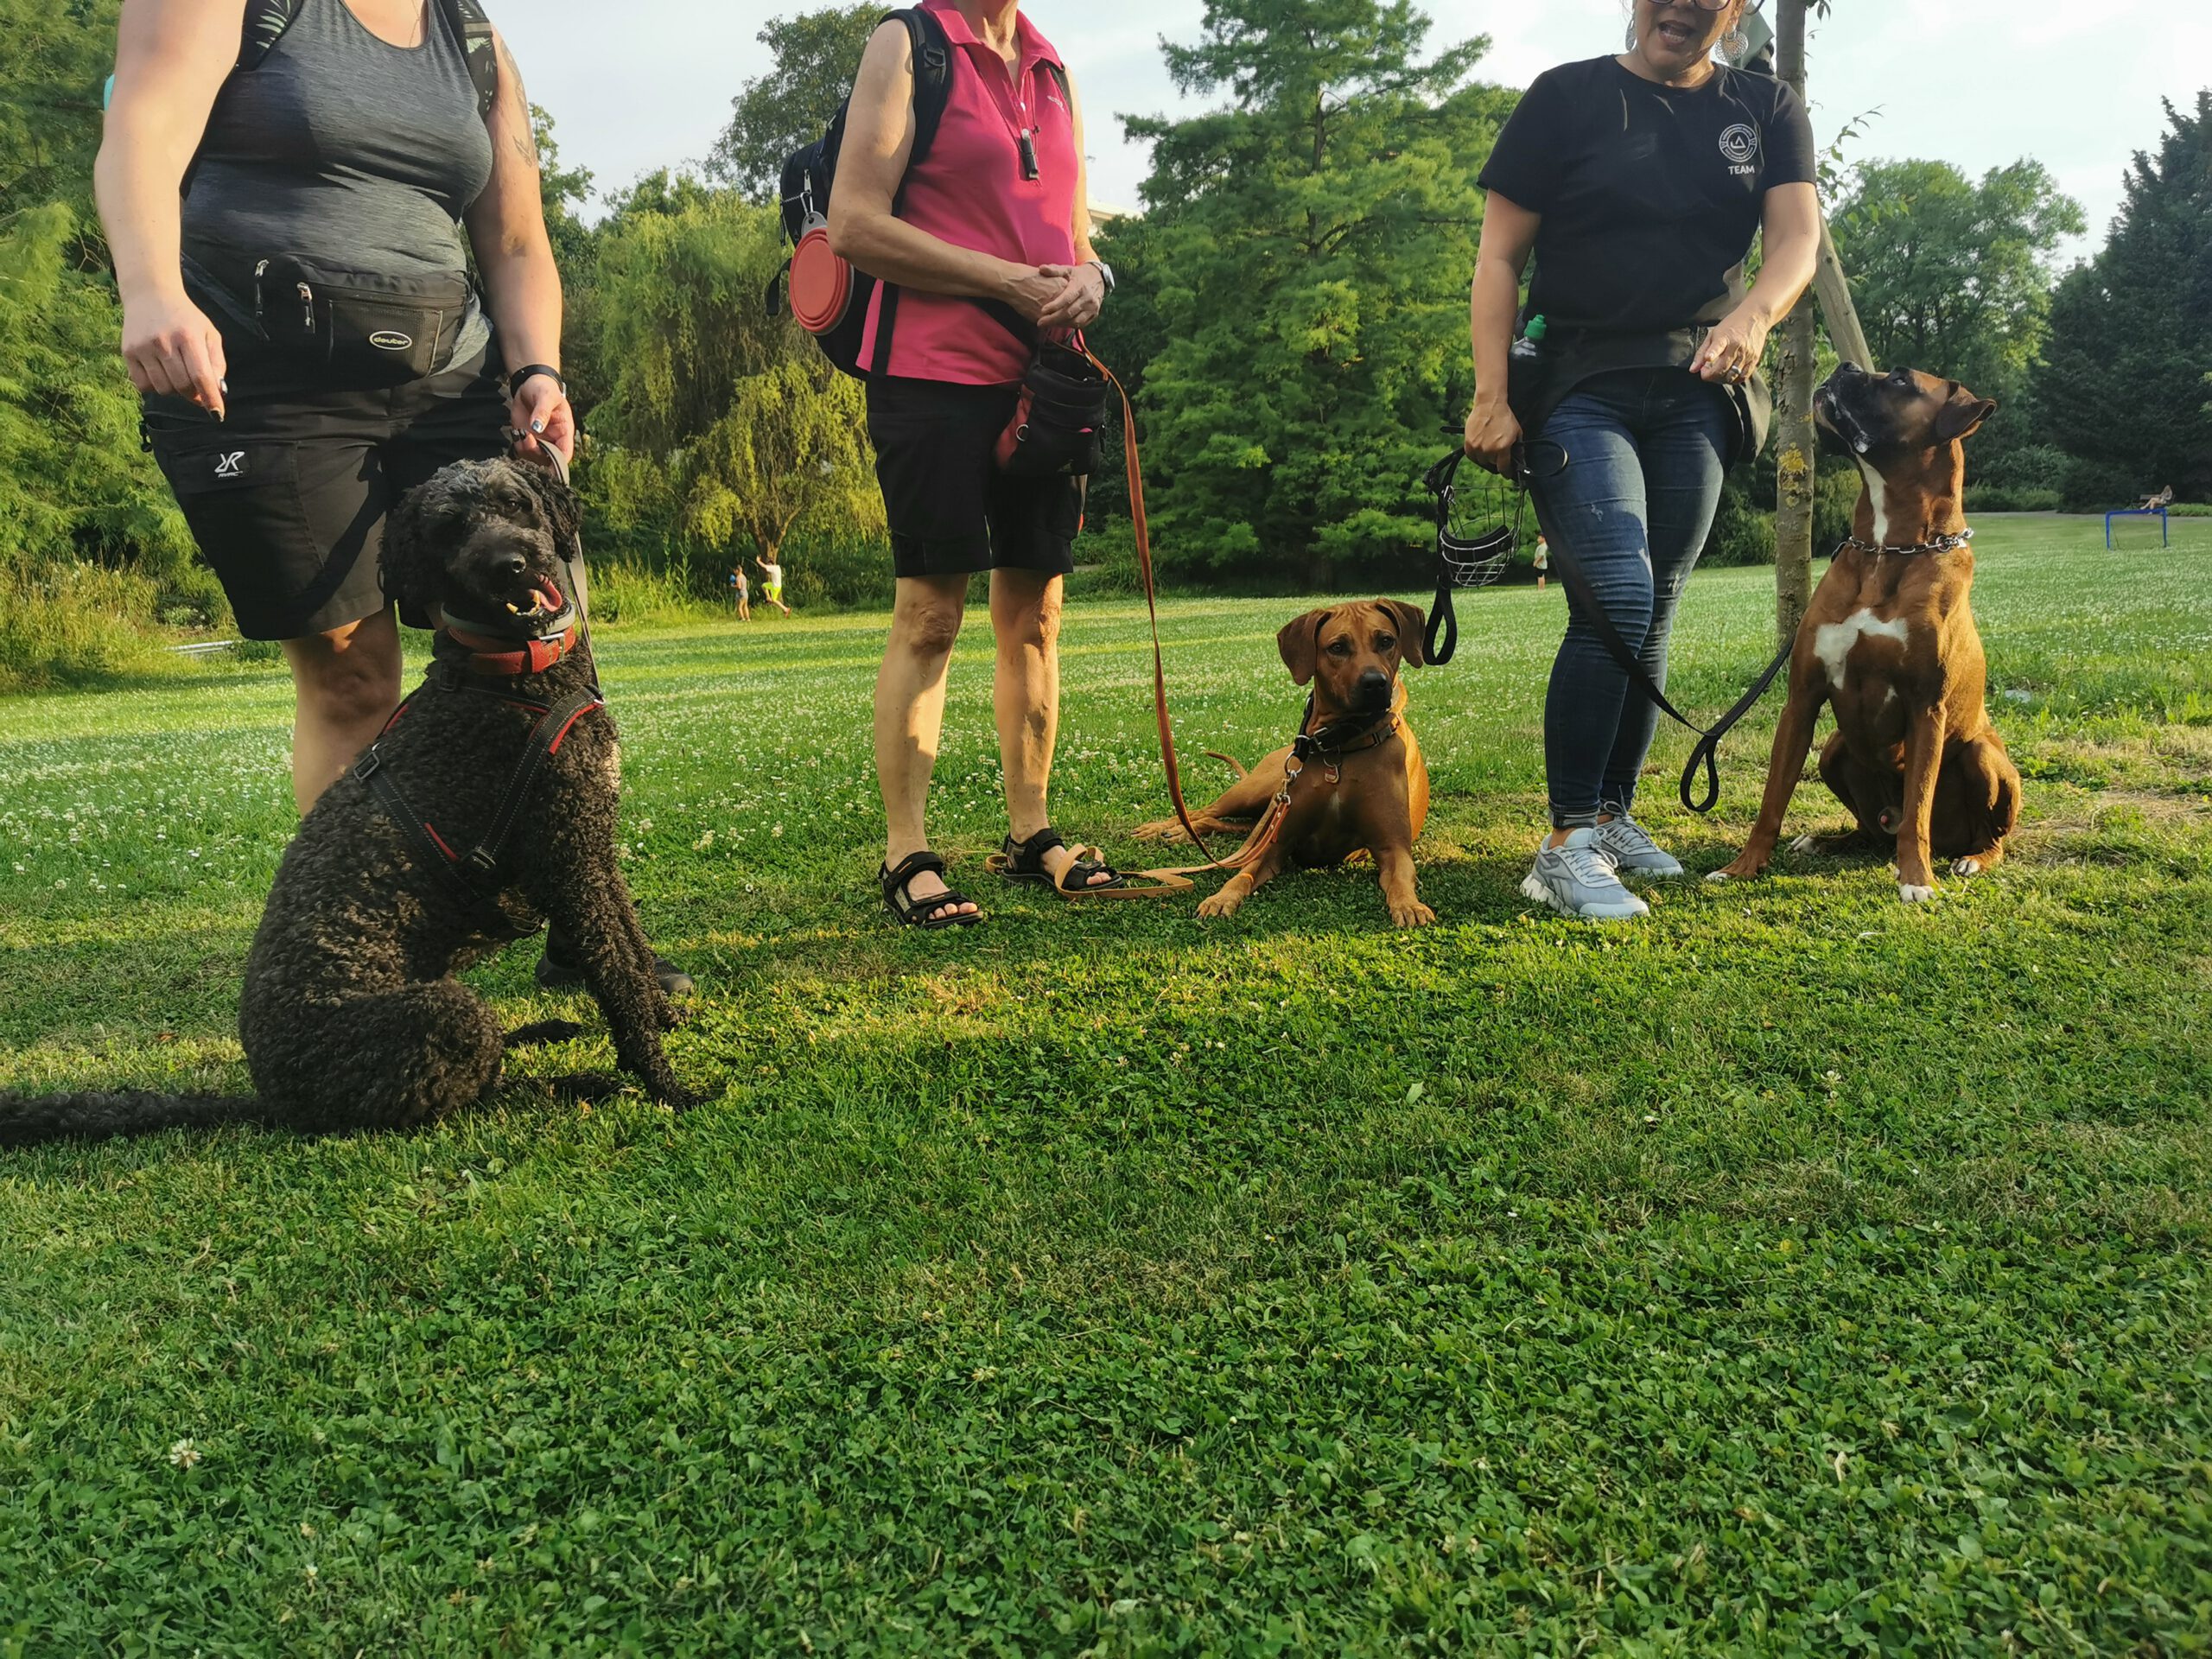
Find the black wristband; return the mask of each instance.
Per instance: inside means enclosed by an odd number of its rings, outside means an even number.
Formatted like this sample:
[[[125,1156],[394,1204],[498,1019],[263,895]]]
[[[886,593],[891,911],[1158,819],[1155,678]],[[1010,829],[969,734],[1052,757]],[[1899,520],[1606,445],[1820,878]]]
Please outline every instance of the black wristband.
[[[564,396],[567,390],[564,380],[557,370],[546,364],[528,364],[515,371],[507,379],[506,387],[511,399],[518,395],[523,385],[531,378],[542,375],[552,378]]]

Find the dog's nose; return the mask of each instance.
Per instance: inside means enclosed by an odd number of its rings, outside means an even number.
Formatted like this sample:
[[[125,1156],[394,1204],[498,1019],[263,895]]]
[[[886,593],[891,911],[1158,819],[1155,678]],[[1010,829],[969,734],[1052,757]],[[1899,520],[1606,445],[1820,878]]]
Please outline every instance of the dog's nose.
[[[1387,694],[1389,685],[1389,679],[1387,674],[1378,670],[1370,669],[1363,673],[1357,683],[1358,690],[1366,698],[1376,699]]]
[[[519,553],[512,552],[496,556],[492,563],[492,569],[494,575],[507,579],[518,579],[526,573],[528,567],[526,559]]]

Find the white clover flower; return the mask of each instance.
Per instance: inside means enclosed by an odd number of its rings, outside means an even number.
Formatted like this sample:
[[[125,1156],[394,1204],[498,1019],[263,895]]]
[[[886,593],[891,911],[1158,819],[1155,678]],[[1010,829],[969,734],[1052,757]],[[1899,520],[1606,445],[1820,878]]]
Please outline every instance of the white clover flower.
[[[168,1458],[172,1466],[188,1469],[203,1460],[204,1455],[190,1438],[183,1438],[175,1441],[168,1450]]]

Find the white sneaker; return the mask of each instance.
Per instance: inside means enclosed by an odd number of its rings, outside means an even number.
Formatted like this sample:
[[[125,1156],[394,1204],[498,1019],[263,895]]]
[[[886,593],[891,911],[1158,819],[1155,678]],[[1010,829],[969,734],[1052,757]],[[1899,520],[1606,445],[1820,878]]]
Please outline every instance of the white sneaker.
[[[1647,832],[1629,815],[1623,811],[1608,822],[1599,823],[1595,830],[1596,846],[1621,874],[1671,878],[1685,874],[1679,861],[1656,844]]]
[[[1649,907],[1622,884],[1611,861],[1599,847],[1596,830],[1586,827],[1575,830],[1560,847],[1540,847],[1532,871],[1521,886],[1523,896],[1572,918],[1593,920],[1627,920],[1648,915]]]

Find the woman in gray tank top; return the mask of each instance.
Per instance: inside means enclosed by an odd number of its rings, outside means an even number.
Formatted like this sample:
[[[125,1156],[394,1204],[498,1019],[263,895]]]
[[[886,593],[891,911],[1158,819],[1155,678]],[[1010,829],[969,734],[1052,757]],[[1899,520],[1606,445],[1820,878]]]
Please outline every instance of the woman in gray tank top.
[[[508,451],[572,453],[575,423],[558,370],[563,300],[542,211],[537,157],[526,94],[505,45],[459,0],[124,0],[114,90],[95,180],[124,308],[123,352],[144,401],[149,442],[247,637],[280,640],[296,680],[293,788],[303,813],[378,733],[400,696],[400,635],[380,571],[385,519],[399,497],[445,464]],[[550,939],[541,983],[577,983],[561,939]],[[664,964],[663,985],[680,991],[689,982]],[[484,303],[467,278],[472,251]]]
[[[282,639],[299,695],[292,770],[302,811],[376,734],[400,696],[400,638],[379,576],[383,517],[397,496],[447,461],[504,453],[508,424],[569,454],[574,423],[558,375],[563,296],[541,210],[537,155],[524,92],[502,43],[497,96],[486,116],[442,0],[303,0],[264,61],[239,68],[248,0],[125,0],[120,21],[115,89],[95,179],[124,308],[124,354],[143,393],[156,453],[247,635]],[[460,295],[435,372],[373,385],[267,342],[255,305],[293,302],[254,292],[257,265],[292,257],[379,280],[448,280]],[[467,290],[464,228],[480,276],[487,319]],[[542,365],[510,390],[501,380]]]

